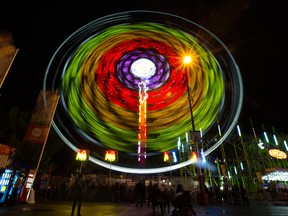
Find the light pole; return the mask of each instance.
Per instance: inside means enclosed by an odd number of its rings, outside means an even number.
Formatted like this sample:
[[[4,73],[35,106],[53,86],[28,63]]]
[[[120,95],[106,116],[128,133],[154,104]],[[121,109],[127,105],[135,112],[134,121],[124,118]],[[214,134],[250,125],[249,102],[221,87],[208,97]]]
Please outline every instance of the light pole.
[[[193,99],[191,95],[190,89],[188,72],[190,67],[188,64],[190,64],[192,60],[192,57],[190,56],[185,56],[184,59],[184,64],[188,65],[187,69],[183,72],[185,72],[186,83],[187,87],[188,98],[190,114],[192,127],[192,131],[190,131],[190,139],[192,139],[194,141],[196,153],[198,159],[199,161],[200,156],[198,146],[199,139],[200,139],[199,133],[200,132],[195,130],[195,126],[194,119],[192,101]],[[202,204],[206,204],[207,202],[206,195],[204,189],[204,176],[203,176],[201,168],[198,166],[197,165],[198,175],[199,187],[200,191],[199,198],[199,203]]]

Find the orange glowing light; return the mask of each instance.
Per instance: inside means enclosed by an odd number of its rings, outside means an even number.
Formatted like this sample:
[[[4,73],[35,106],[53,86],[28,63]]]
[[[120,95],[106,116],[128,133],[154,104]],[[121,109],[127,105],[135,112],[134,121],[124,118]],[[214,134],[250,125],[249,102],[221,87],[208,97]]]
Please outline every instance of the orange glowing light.
[[[191,159],[194,163],[195,162],[197,161],[197,156],[196,152],[192,152]]]

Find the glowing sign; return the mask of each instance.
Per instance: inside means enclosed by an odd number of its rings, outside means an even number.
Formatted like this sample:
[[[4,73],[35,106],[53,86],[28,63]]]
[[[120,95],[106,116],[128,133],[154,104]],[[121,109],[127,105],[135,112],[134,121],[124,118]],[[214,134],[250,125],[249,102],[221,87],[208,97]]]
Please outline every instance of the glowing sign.
[[[117,161],[117,151],[113,150],[107,150],[105,154],[105,161],[113,162]]]
[[[8,186],[13,173],[13,171],[9,169],[5,169],[5,171],[2,175],[0,179],[0,182],[1,192],[5,192],[7,188],[7,186]]]
[[[285,159],[287,158],[287,154],[284,152],[280,150],[276,149],[270,149],[269,152],[270,156],[274,157],[278,159]]]
[[[170,156],[169,152],[164,152],[164,162],[170,162]]]
[[[27,175],[26,180],[24,184],[23,189],[20,194],[19,201],[25,203],[23,202],[28,202],[30,195],[34,180],[35,174],[35,170],[29,170],[28,174]]]
[[[76,160],[85,161],[87,161],[89,156],[89,151],[87,150],[78,150],[76,156]]]

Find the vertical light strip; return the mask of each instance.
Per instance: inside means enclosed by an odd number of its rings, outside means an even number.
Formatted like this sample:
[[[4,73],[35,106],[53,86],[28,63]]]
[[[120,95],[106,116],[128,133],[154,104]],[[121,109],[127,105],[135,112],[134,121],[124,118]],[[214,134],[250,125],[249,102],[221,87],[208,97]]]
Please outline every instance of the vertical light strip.
[[[182,138],[178,137],[177,146],[178,150],[180,150],[181,146],[181,139]]]
[[[142,81],[138,83],[139,89],[139,115],[138,134],[138,162],[143,163],[145,162],[146,156],[146,144],[147,134],[146,119],[147,103],[147,99],[148,97],[146,84]]]

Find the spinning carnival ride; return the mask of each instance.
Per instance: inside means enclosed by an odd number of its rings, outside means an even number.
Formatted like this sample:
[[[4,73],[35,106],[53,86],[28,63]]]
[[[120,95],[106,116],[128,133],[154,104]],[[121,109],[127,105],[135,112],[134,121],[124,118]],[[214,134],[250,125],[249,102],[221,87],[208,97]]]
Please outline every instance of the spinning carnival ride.
[[[227,137],[237,122],[242,105],[243,96],[242,79],[238,68],[231,54],[224,44],[214,35],[206,29],[188,20],[172,14],[150,11],[127,11],[106,16],[89,23],[76,31],[64,41],[54,54],[47,68],[43,85],[44,90],[49,89],[59,92],[60,98],[53,122],[53,127],[65,143],[75,151],[79,149],[90,149],[89,160],[94,163],[113,170],[129,173],[155,173],[171,171],[193,163],[189,157],[169,165],[163,162],[163,152],[179,151],[179,142],[192,149],[194,144],[187,137],[191,128],[191,115],[188,100],[191,100],[196,130],[200,131],[203,137],[207,136],[211,140],[218,136],[217,126],[221,125],[222,131],[221,139],[211,145],[207,145],[202,154],[207,155],[217,148]],[[105,151],[112,149],[118,152],[118,162],[114,164],[104,162]],[[183,58],[188,55],[192,58],[192,63],[188,65],[183,63]],[[188,90],[190,94],[192,98],[188,98]]]

